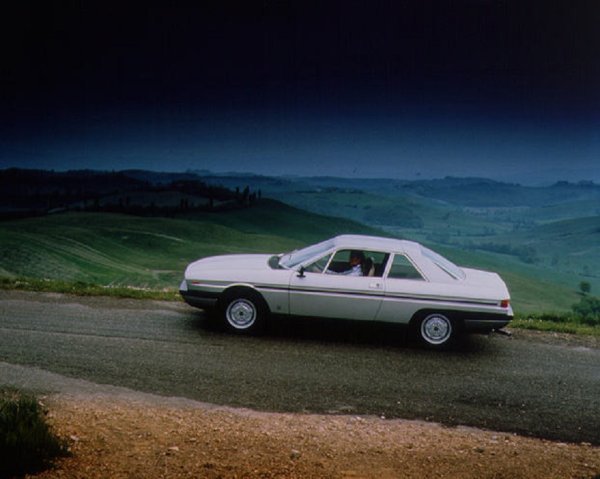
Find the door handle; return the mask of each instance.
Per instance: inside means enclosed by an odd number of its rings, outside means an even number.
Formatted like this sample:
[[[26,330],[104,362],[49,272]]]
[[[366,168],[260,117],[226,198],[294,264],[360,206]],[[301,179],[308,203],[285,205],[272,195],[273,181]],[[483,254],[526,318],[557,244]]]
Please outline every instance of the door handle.
[[[369,288],[374,289],[378,289],[382,286],[381,285],[380,283],[370,283],[369,286]]]

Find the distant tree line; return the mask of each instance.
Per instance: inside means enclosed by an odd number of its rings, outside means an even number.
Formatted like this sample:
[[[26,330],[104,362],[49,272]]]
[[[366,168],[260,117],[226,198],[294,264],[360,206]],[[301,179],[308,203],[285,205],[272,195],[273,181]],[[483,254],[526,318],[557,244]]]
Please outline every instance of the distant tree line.
[[[73,210],[115,212],[146,216],[151,215],[170,216],[193,211],[216,211],[252,207],[262,196],[260,190],[252,192],[248,186],[240,190],[239,186],[235,191],[222,186],[208,184],[199,179],[178,179],[169,183],[153,184],[144,179],[133,178],[121,172],[101,172],[84,170],[64,172],[38,170],[12,169],[0,170],[0,219],[10,219]]]
[[[121,195],[117,198],[95,198],[93,203],[88,203],[81,209],[88,211],[118,212],[143,216],[176,216],[183,213],[211,211],[223,211],[251,207],[262,197],[261,192],[252,192],[247,185],[241,192],[239,187],[234,191],[222,186],[210,185],[198,180],[178,180],[169,184],[154,186],[149,186],[134,193],[138,193],[137,199],[132,199],[131,195]],[[139,196],[141,192],[149,199],[140,201]],[[178,200],[173,201],[172,195],[182,195]],[[172,200],[166,203],[164,198]]]

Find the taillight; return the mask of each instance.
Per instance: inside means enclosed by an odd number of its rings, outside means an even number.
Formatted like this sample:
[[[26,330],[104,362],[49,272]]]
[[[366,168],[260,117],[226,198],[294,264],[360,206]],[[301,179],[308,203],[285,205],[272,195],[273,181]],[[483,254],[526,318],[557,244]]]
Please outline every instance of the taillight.
[[[510,304],[510,300],[509,299],[505,299],[500,301],[500,307],[504,308],[508,308]]]

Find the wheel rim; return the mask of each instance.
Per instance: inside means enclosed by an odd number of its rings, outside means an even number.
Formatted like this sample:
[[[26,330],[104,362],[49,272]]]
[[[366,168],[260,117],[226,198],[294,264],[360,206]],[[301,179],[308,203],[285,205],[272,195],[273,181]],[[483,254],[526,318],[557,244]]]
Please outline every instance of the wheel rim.
[[[433,345],[439,345],[445,343],[450,337],[452,333],[452,326],[450,320],[444,316],[435,314],[437,315],[431,315],[425,318],[421,324],[421,335],[426,342]]]
[[[226,319],[230,325],[237,329],[245,329],[251,326],[255,322],[257,315],[257,311],[255,305],[249,300],[241,298],[242,299],[237,299],[231,302],[227,308],[226,313]]]

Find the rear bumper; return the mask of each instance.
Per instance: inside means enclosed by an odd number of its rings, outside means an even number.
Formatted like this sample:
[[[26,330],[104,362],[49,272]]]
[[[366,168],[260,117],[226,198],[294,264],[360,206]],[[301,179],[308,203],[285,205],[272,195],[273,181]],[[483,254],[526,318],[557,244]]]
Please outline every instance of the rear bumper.
[[[472,333],[488,333],[494,330],[497,330],[502,328],[509,324],[513,317],[512,315],[508,315],[495,313],[471,313],[462,317],[462,319],[464,326],[464,331]]]
[[[475,333],[488,333],[493,330],[497,330],[502,328],[509,324],[509,323],[512,318],[507,319],[499,320],[465,320],[464,323],[465,327],[465,331]]]

